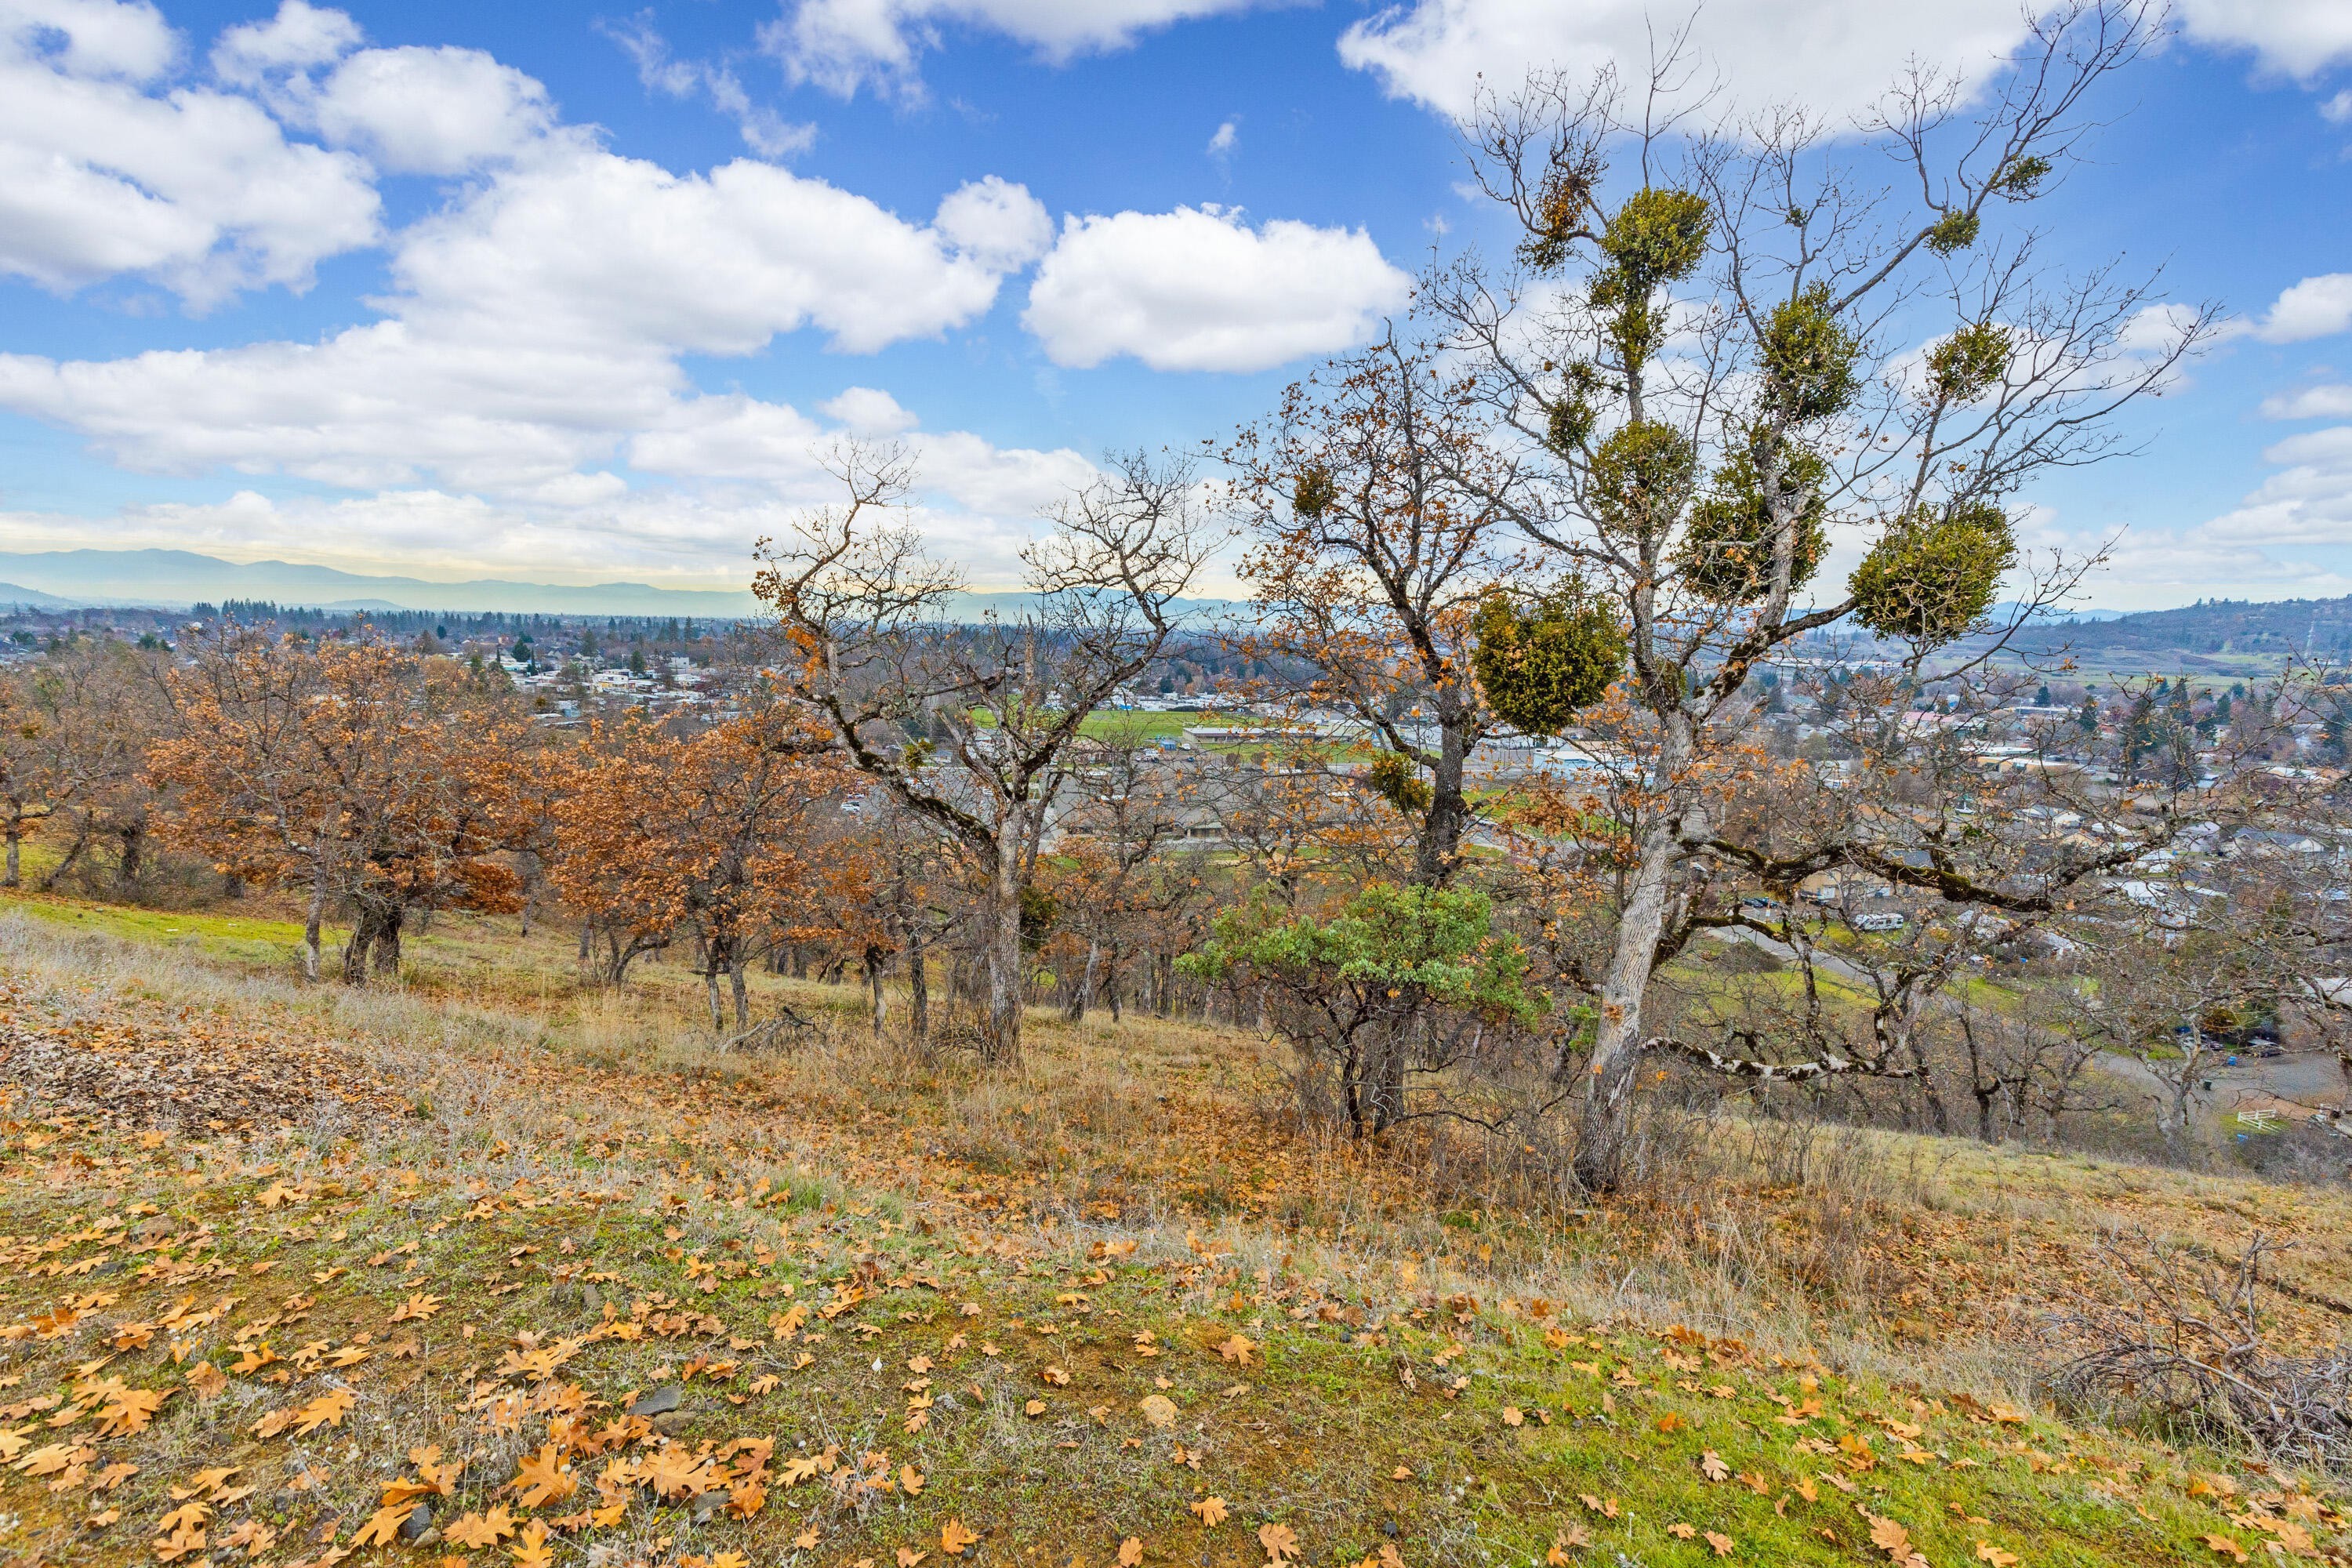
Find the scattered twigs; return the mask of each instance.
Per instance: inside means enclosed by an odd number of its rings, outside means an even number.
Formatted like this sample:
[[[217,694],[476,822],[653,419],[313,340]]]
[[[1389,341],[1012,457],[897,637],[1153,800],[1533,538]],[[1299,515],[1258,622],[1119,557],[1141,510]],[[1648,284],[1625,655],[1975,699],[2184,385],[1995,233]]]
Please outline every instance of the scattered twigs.
[[[2259,1301],[2263,1259],[2279,1249],[2259,1234],[2237,1258],[2208,1262],[2190,1250],[2142,1235],[2128,1244],[2105,1242],[2101,1252],[2130,1289],[2123,1305],[2081,1297],[2056,1326],[2086,1348],[2054,1371],[2052,1383],[2064,1395],[2136,1405],[2154,1415],[2251,1446],[2269,1459],[2339,1469],[2352,1468],[2352,1351],[2343,1346],[2317,1356],[2273,1354],[2266,1343]]]

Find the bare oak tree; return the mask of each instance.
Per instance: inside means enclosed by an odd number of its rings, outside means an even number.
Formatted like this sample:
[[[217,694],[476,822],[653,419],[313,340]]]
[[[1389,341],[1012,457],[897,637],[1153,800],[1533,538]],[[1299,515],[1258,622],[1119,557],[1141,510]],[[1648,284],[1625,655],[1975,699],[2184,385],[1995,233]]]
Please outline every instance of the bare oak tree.
[[[780,538],[761,541],[755,592],[770,611],[786,681],[827,723],[848,762],[971,854],[986,885],[988,1008],[982,1029],[982,1059],[992,1067],[1018,1064],[1024,984],[1022,920],[1049,825],[1068,783],[1086,721],[1152,664],[1179,629],[1180,602],[1213,545],[1186,464],[1129,454],[1051,511],[1046,532],[1023,552],[1026,592],[1013,609],[959,619],[963,577],[926,555],[919,531],[902,510],[916,476],[900,451],[852,447],[835,454],[845,501],[799,517]]]

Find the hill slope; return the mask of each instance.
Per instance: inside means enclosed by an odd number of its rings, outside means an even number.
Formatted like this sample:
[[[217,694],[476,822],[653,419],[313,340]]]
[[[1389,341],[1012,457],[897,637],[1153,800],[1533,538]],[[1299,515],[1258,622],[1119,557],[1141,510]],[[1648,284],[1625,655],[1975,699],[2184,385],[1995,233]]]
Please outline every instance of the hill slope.
[[[1868,1248],[1920,1271],[1901,1346],[1804,1296],[1801,1279],[1768,1270],[1751,1297],[1706,1267],[1675,1272],[1652,1212],[1605,1209],[1570,1235],[1503,1212],[1439,1210],[1406,1174],[1284,1133],[1246,1109],[1263,1068],[1247,1039],[1148,1023],[1126,1030],[1040,1027],[1029,1078],[1003,1085],[864,1046],[845,990],[771,982],[834,1022],[784,1061],[714,1058],[661,1022],[674,975],[631,999],[583,993],[550,1014],[517,964],[562,959],[484,922],[452,921],[422,942],[414,988],[384,994],[286,984],[261,921],[142,916],[144,939],[100,934],[115,912],[28,900],[0,923],[0,1077],[16,1095],[0,1162],[0,1342],[7,1357],[0,1543],[22,1562],[193,1562],[225,1550],[277,1568],[336,1563],[791,1564],[1523,1563],[2160,1563],[2344,1546],[2345,1516],[2292,1479],[2033,1412],[1957,1303],[2039,1268],[2040,1236],[2080,1238],[2102,1214],[2223,1229],[2245,1220],[2309,1231],[2313,1268],[2343,1268],[2344,1205],[2281,1198],[2274,1189],[1955,1148],[1916,1196],[1870,1205]]]

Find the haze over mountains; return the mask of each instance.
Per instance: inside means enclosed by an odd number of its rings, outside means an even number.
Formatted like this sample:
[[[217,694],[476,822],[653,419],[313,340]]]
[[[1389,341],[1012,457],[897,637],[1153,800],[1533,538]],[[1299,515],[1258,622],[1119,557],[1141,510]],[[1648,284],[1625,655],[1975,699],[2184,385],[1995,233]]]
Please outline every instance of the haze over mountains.
[[[155,549],[120,551],[87,550],[0,553],[0,604],[26,603],[47,608],[71,605],[133,605],[175,607],[229,599],[257,600],[333,610],[383,609],[729,617],[749,614],[757,605],[748,591],[667,589],[631,582],[569,585],[485,579],[442,583],[407,577],[362,575],[328,567],[273,561],[237,563],[187,551]]]
[[[175,608],[234,599],[336,611],[383,610],[683,617],[729,619],[751,614],[759,606],[749,591],[674,589],[627,582],[570,585],[485,578],[454,582],[353,574],[329,567],[274,561],[235,563],[192,552],[161,549],[0,552],[0,608],[132,605]],[[2012,647],[2030,657],[2069,653],[2099,660],[2144,662],[2151,672],[2220,667],[2214,661],[2247,657],[2329,656],[2352,649],[2352,598],[2263,602],[2211,600],[2183,607],[2128,614],[2085,609],[2019,634]],[[1024,595],[1003,593],[965,595],[966,613],[1008,606]]]

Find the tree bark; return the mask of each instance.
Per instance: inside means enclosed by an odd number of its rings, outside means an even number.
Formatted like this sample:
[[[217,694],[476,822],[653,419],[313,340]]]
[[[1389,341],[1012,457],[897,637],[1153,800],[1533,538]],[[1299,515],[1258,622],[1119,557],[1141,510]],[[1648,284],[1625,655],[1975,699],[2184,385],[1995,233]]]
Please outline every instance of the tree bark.
[[[883,1039],[887,1024],[887,996],[884,981],[887,954],[876,947],[867,946],[863,952],[863,964],[870,1002],[870,1026],[873,1037],[877,1044]]]
[[[740,956],[730,956],[727,966],[737,1032],[740,1034],[750,1029],[750,1009],[744,964]]]
[[[918,1051],[928,1056],[929,1051],[928,977],[924,948],[919,942],[910,942],[908,956],[909,988],[909,1028],[912,1041]]]
[[[1417,847],[1413,880],[1424,886],[1442,886],[1450,878],[1458,861],[1460,841],[1467,822],[1467,808],[1463,787],[1468,754],[1462,725],[1441,715],[1440,757],[1433,774],[1431,800]]]
[[[371,963],[373,976],[397,981],[402,957],[402,937],[404,911],[400,904],[393,903],[385,909],[376,934]]]
[[[135,891],[143,863],[145,831],[143,825],[134,823],[118,829],[116,836],[121,847],[116,876],[118,895],[128,896]]]
[[[53,891],[65,874],[78,863],[88,844],[88,835],[86,831],[77,833],[65,856],[43,878],[41,887],[43,892]]]
[[[400,937],[402,912],[397,903],[372,896],[359,899],[352,932],[344,949],[341,979],[346,985],[366,985],[371,976],[396,977],[401,956]]]
[[[1066,1023],[1079,1024],[1092,1004],[1098,974],[1101,953],[1099,942],[1091,938],[1088,942],[1087,962],[1080,981],[1072,990],[1065,1014]]]
[[[313,883],[307,910],[302,957],[306,981],[315,983],[320,979],[320,968],[321,929],[328,893],[328,882],[324,862],[314,863]]]
[[[1622,1173],[1622,1157],[1641,1044],[1643,1005],[1662,933],[1678,845],[1673,823],[1662,817],[1644,831],[1630,893],[1621,916],[1612,957],[1602,983],[1596,1035],[1588,1067],[1589,1080],[1575,1166],[1580,1182],[1598,1191],[1614,1187]],[[1564,1071],[1569,1060],[1565,1048],[1555,1071]]]
[[[1019,1066],[1023,1005],[1023,954],[1019,866],[1015,856],[1003,855],[993,879],[990,940],[987,953],[989,1009],[982,1052],[984,1066],[1009,1069]]]

